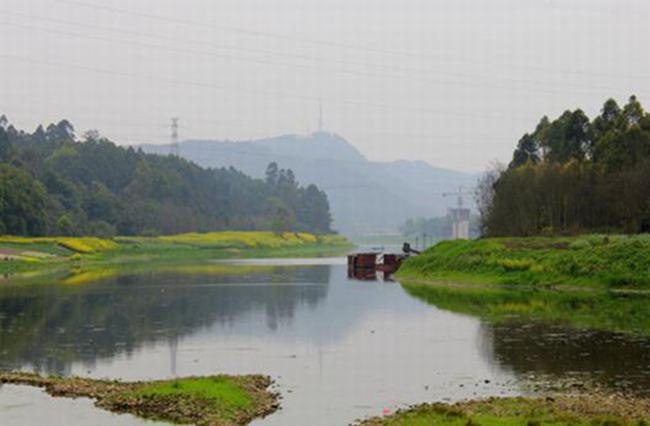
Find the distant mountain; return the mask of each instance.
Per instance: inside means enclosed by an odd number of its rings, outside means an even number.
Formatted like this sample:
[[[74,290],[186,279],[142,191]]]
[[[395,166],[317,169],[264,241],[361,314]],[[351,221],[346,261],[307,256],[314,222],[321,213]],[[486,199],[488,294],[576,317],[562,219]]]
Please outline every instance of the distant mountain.
[[[182,156],[203,166],[218,167],[234,167],[252,176],[263,177],[268,164],[274,160],[283,168],[291,168],[305,184],[314,183],[327,192],[334,219],[334,228],[348,235],[357,235],[394,232],[407,218],[419,216],[429,217],[443,215],[454,200],[441,197],[443,192],[457,190],[459,186],[472,187],[476,181],[476,175],[434,167],[422,161],[370,162],[346,140],[335,134],[320,132],[307,136],[289,135],[259,140],[239,142],[202,140],[191,140],[183,142],[179,148]],[[144,152],[166,154],[170,150],[168,145],[142,145]]]

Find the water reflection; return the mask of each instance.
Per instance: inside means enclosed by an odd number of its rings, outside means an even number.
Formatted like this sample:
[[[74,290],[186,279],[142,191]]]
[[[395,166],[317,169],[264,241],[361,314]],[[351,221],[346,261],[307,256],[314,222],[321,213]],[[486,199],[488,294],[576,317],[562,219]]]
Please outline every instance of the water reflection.
[[[572,329],[565,326],[544,324],[511,322],[495,325],[483,325],[482,339],[490,343],[483,347],[490,351],[484,355],[492,359],[496,358],[504,367],[509,368],[521,376],[533,376],[564,381],[571,379],[568,383],[576,385],[594,383],[604,386],[611,390],[635,392],[641,394],[650,395],[650,339],[602,331]]]
[[[529,288],[486,286],[429,285],[405,283],[404,287],[411,295],[447,310],[473,315],[489,322],[502,322],[515,318],[523,321],[551,323],[570,325],[574,328],[613,331],[642,336],[650,336],[650,293],[629,293],[598,291],[558,291]]]
[[[456,312],[468,314],[482,319],[480,348],[485,358],[513,371],[520,378],[534,377],[567,382],[593,383],[614,390],[650,394],[650,298],[647,294],[574,291],[565,292],[528,289],[520,290],[513,288],[404,284],[409,293],[438,307]]]
[[[119,276],[80,286],[52,283],[46,283],[27,286],[0,286],[0,369],[28,368],[53,374],[68,374],[71,363],[79,361],[91,367],[99,358],[109,358],[121,353],[131,354],[137,348],[160,341],[169,342],[172,355],[180,336],[217,324],[225,328],[233,326],[239,318],[251,312],[264,312],[266,326],[271,333],[282,324],[291,322],[297,305],[304,305],[313,308],[326,297],[330,278],[330,266],[316,266],[308,268],[276,267],[247,268],[243,274],[217,275],[162,273],[153,271],[146,274]]]
[[[516,387],[503,385],[511,380],[513,375],[482,355],[475,345],[481,336],[480,321],[436,309],[406,294],[397,282],[348,280],[345,265],[339,261],[332,265],[312,265],[254,268],[251,264],[219,266],[210,273],[139,272],[121,276],[103,272],[104,279],[90,283],[91,273],[63,280],[69,284],[1,286],[0,292],[2,368],[40,369],[45,372],[131,380],[225,373],[234,374],[262,373],[270,375],[277,381],[284,398],[282,410],[259,423],[265,425],[310,424],[315,425],[345,425],[359,418],[416,402],[500,394],[517,394]],[[6,420],[2,411],[3,400],[0,394],[0,425]],[[81,424],[71,415],[68,425]]]
[[[636,389],[650,389],[650,341],[646,338],[588,330],[626,327],[640,335],[650,328],[647,298],[610,295],[561,294],[451,288],[422,289],[406,285],[409,295],[398,282],[349,279],[343,262],[284,262],[282,267],[267,261],[260,267],[248,262],[187,268],[171,267],[163,271],[100,271],[62,278],[61,282],[0,285],[0,369],[34,369],[49,373],[132,380],[223,373],[237,374],[262,373],[277,379],[284,397],[283,410],[259,423],[267,425],[304,424],[320,425],[348,424],[357,418],[380,413],[386,407],[394,408],[418,402],[522,393],[516,381],[531,374],[565,376],[583,372],[614,386],[623,382]],[[0,424],[7,420],[2,411],[3,398],[0,394]]]

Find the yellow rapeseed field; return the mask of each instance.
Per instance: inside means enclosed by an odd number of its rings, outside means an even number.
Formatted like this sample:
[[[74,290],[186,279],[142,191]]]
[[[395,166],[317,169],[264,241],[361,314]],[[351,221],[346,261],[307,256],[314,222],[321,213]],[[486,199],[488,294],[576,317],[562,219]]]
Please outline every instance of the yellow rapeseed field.
[[[81,253],[92,253],[113,250],[118,248],[118,244],[115,242],[110,240],[90,237],[85,237],[83,238],[58,238],[57,243],[62,246],[74,251]]]
[[[209,246],[263,248],[277,248],[308,244],[316,244],[320,239],[314,235],[307,233],[285,233],[279,234],[271,232],[261,231],[227,231],[223,232],[203,233],[191,233],[158,237],[161,241],[202,246]]]
[[[55,244],[75,252],[85,254],[112,250],[118,248],[118,244],[111,240],[92,237],[24,237],[0,236],[0,244],[4,243],[17,244]]]
[[[318,244],[329,245],[344,245],[348,243],[344,237],[337,235],[318,236],[308,233],[295,233],[289,232],[280,234],[266,231],[225,231],[223,232],[197,233],[189,233],[169,236],[151,237],[117,237],[113,239],[105,239],[93,237],[26,237],[0,236],[0,243],[26,245],[25,250],[29,244],[46,244],[57,245],[79,254],[89,254],[103,252],[118,249],[121,244],[155,243],[182,244],[201,247],[245,249],[249,248],[260,249],[276,249]]]

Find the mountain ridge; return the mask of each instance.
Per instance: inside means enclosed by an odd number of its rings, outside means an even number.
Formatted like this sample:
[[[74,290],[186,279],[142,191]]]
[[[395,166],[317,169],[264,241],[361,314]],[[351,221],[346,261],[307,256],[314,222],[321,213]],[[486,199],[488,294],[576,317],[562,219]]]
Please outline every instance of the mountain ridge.
[[[234,167],[251,176],[263,178],[267,165],[271,162],[277,162],[281,168],[290,168],[299,176],[304,184],[316,184],[327,193],[331,205],[335,228],[348,235],[357,235],[396,232],[398,228],[407,218],[419,216],[431,217],[445,214],[450,201],[443,199],[442,192],[457,191],[459,186],[469,186],[475,183],[477,175],[433,166],[421,160],[399,160],[387,162],[370,161],[355,147],[343,137],[334,133],[318,132],[309,135],[290,134],[248,141],[226,141],[203,139],[185,140],[180,145],[180,155],[202,166],[213,167]],[[140,145],[145,152],[165,154],[170,150],[169,145]]]

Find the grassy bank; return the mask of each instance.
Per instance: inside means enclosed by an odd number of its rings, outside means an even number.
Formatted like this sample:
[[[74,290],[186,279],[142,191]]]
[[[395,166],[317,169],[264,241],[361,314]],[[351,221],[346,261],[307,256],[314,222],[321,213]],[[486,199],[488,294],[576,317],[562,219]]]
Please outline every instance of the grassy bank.
[[[390,416],[373,418],[361,422],[359,426],[422,426],[429,425],[452,426],[535,426],[539,425],[558,426],[636,426],[647,425],[650,418],[650,401],[617,396],[565,397],[549,398],[507,398],[499,399],[495,398],[479,401],[462,402],[453,405],[441,404],[424,404],[400,411]]]
[[[547,238],[538,237],[526,238],[498,238],[469,241],[443,241],[418,256],[410,258],[401,268],[398,275],[402,279],[468,283],[546,286],[582,286],[620,288],[650,288],[650,235],[626,236],[613,236],[589,235],[591,236]]]
[[[149,382],[136,382],[132,383],[76,378],[44,377],[29,373],[16,373],[0,372],[0,383],[5,383],[43,387],[50,395],[60,397],[86,397],[94,399],[98,407],[117,413],[129,413],[143,418],[166,421],[181,424],[212,425],[238,425],[247,424],[255,418],[265,416],[278,409],[277,395],[267,391],[272,381],[266,376],[224,376],[195,377]]]
[[[350,243],[343,237],[335,235],[317,236],[305,233],[291,233],[277,234],[269,232],[219,232],[201,234],[197,233],[158,237],[117,237],[111,240],[87,237],[73,238],[47,238],[0,237],[0,274],[9,274],[29,272],[38,273],[61,271],[71,271],[75,274],[114,267],[135,267],[139,264],[177,264],[197,263],[213,259],[267,257],[302,257],[340,255],[351,248]]]

